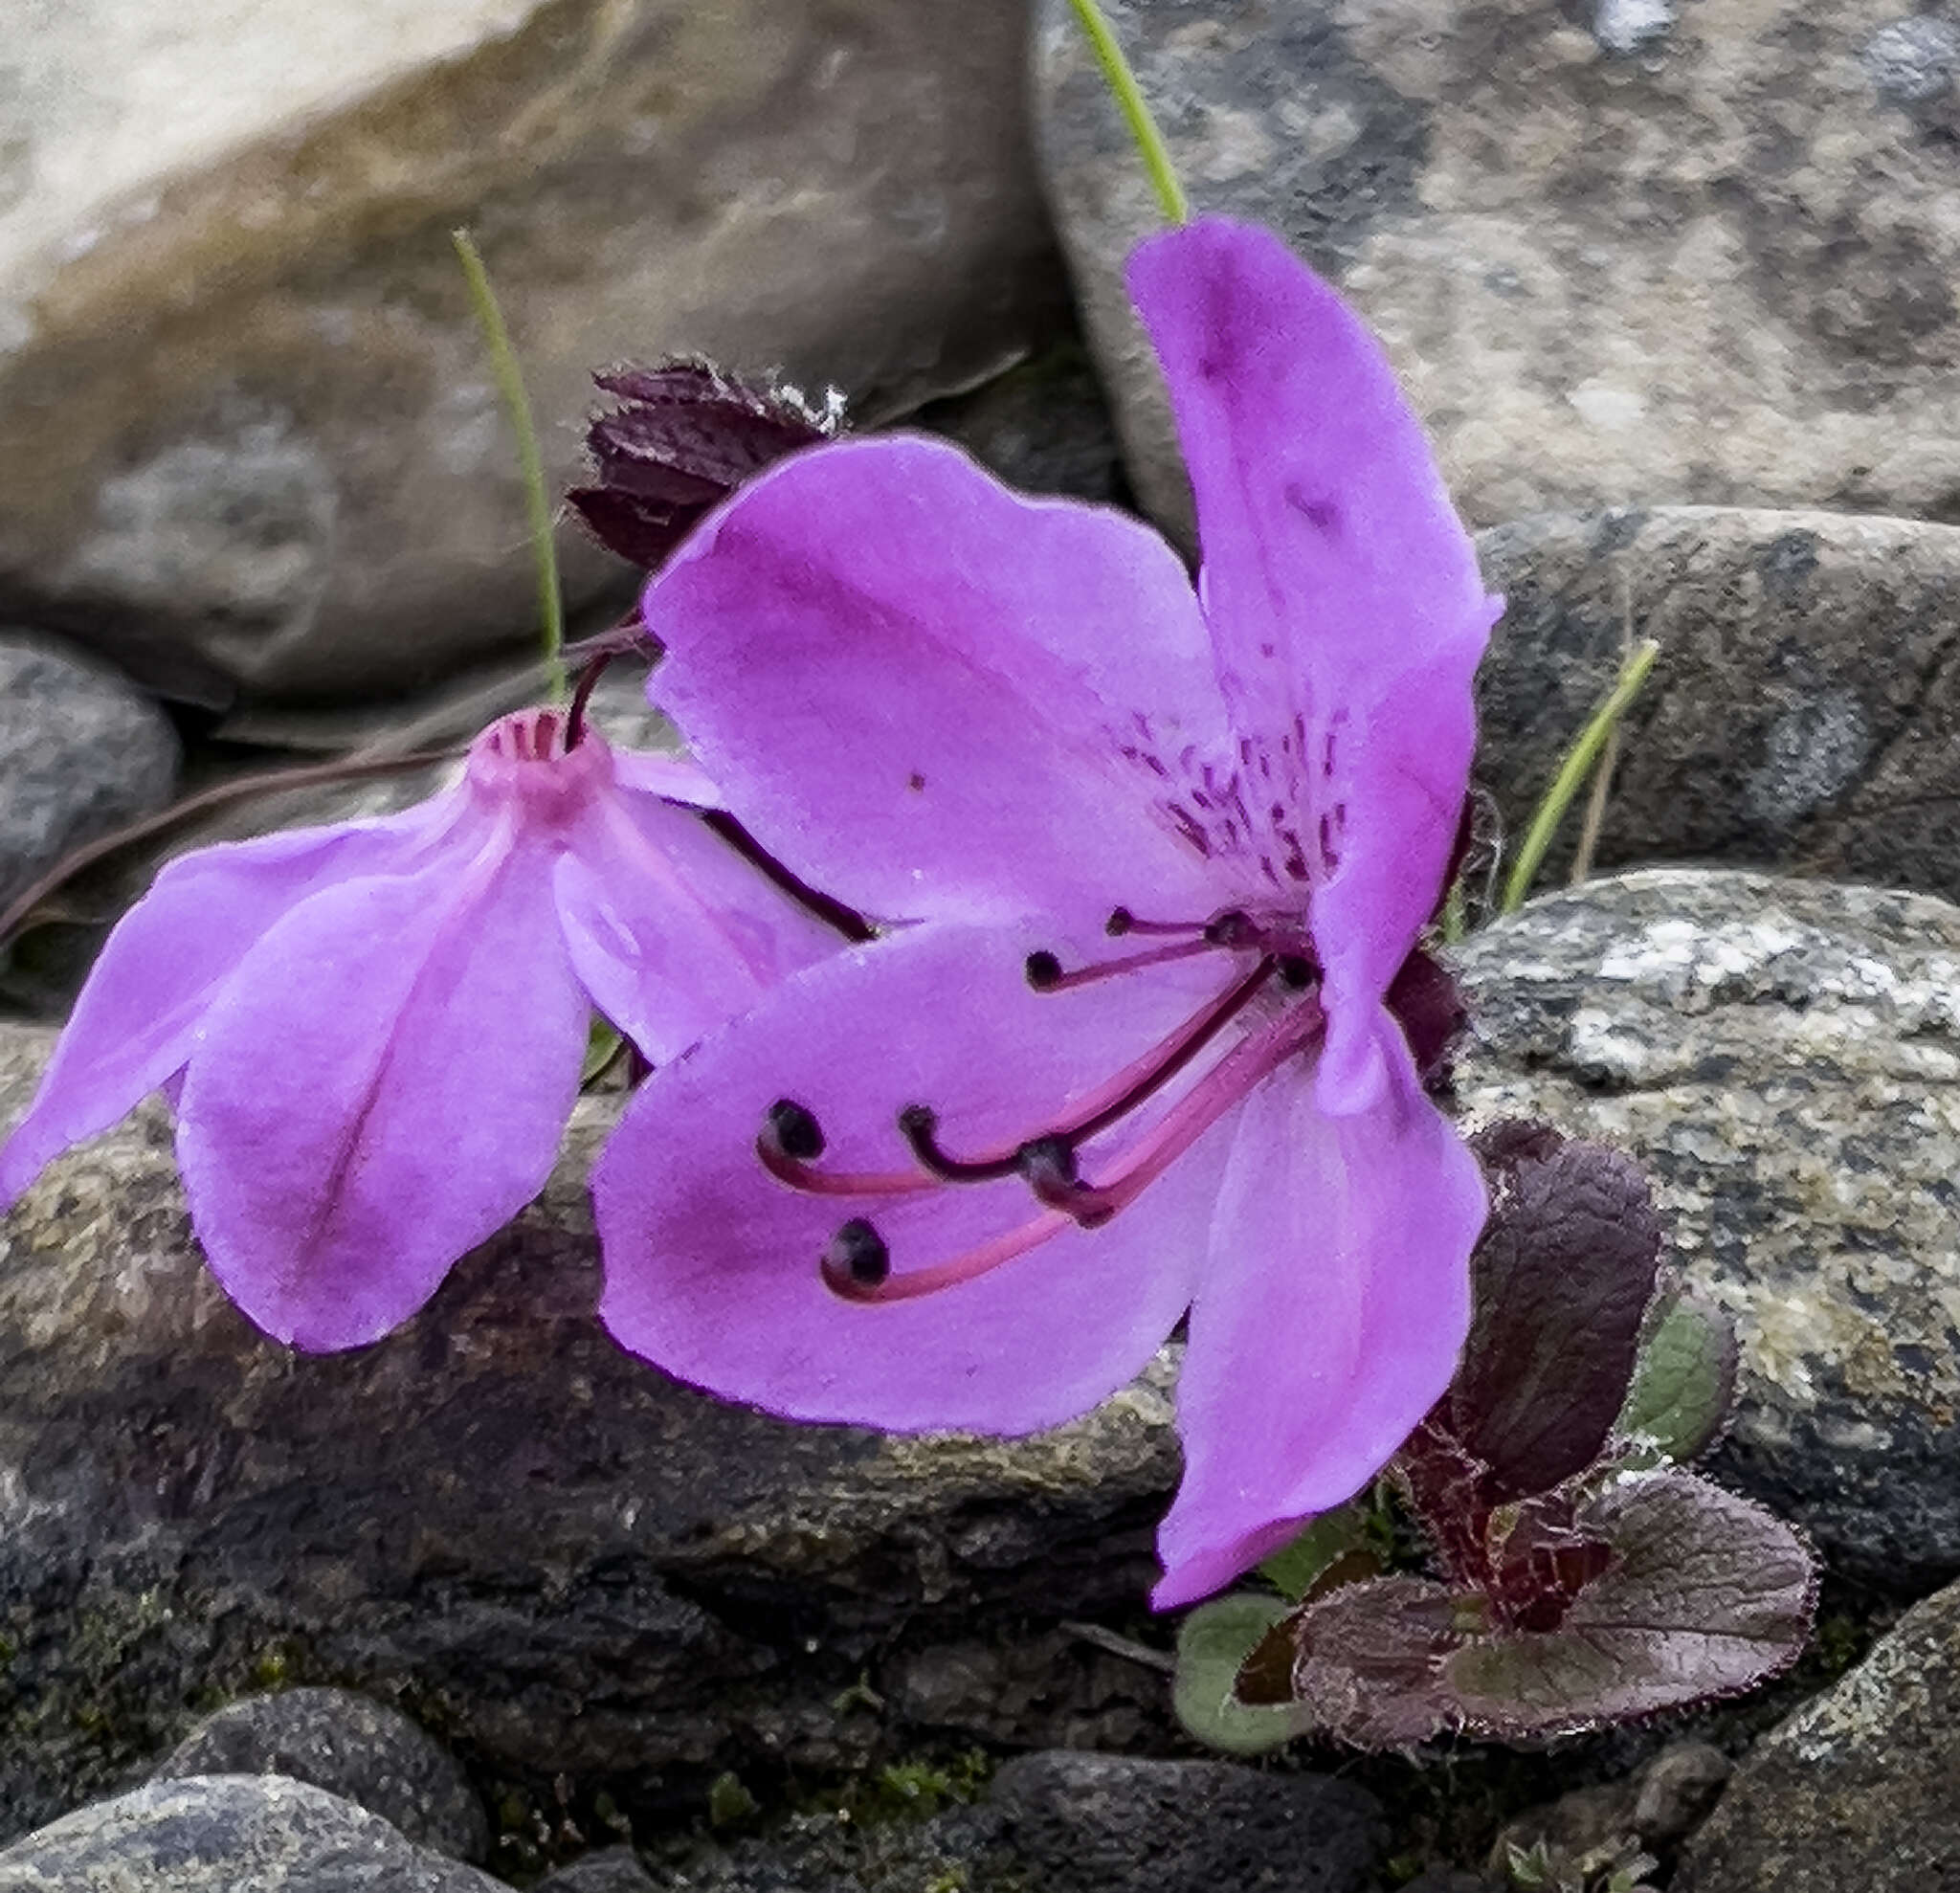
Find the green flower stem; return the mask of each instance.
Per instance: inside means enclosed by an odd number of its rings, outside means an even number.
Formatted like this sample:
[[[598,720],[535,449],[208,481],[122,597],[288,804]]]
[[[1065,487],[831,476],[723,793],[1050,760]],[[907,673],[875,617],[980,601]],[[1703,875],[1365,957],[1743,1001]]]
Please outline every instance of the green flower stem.
[[[1168,221],[1174,225],[1189,222],[1190,207],[1165,145],[1131,69],[1096,0],[1071,0],[1074,11],[1091,44],[1108,88],[1122,111]]]
[[[467,231],[458,229],[451,234],[466,281],[472,307],[485,339],[494,380],[516,439],[526,503],[541,617],[546,687],[552,701],[565,702],[569,689],[563,656],[565,625],[550,506],[533,418],[513,346],[479,251]]]
[[[1615,682],[1575,740],[1534,813],[1504,886],[1499,912],[1510,914],[1524,902],[1570,805],[1597,761],[1620,717],[1637,695],[1659,651],[1659,641],[1648,638],[1629,650]]]

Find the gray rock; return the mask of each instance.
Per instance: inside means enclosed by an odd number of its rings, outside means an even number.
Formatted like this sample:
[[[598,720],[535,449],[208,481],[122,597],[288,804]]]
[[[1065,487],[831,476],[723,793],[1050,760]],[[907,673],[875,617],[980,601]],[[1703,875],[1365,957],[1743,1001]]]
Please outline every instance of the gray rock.
[[[1757,1743],[1741,1765],[1712,1816],[1689,1844],[1673,1883],[1674,1893],[1926,1893],[1960,1885],[1960,1586],[1938,1592],[1908,1614],[1859,1666]]]
[[[155,705],[104,667],[30,632],[0,631],[0,908],[8,905],[69,850],[165,806],[174,792],[179,764],[179,742],[169,722]]]
[[[0,1227],[0,1620],[12,1651],[0,1683],[0,1831],[22,1832],[167,1749],[187,1731],[186,1701],[263,1687],[268,1677],[348,1686],[402,1703],[475,1762],[533,1783],[563,1773],[633,1814],[656,1782],[757,1761],[820,1771],[890,1749],[902,1725],[879,1713],[885,1678],[938,1645],[967,1646],[1005,1615],[1032,1637],[1064,1619],[1134,1609],[1155,1572],[1151,1534],[1177,1467],[1163,1373],[1055,1436],[1020,1442],[879,1437],[853,1430],[789,1426],[684,1390],[621,1353],[591,1319],[598,1280],[584,1175],[614,1103],[582,1104],[560,1170],[539,1203],[460,1264],[426,1312],[381,1345],[342,1356],[295,1356],[251,1330],[209,1278],[188,1230],[160,1107],[54,1165]],[[1019,1744],[1079,1741],[1112,1724],[1121,1691],[1168,1726],[1161,1679],[1088,1646],[1064,1641],[999,1732]],[[22,1107],[52,1034],[0,1029],[0,1121]]]
[[[989,1800],[1002,1817],[1004,1837],[1030,1882],[1053,1893],[1214,1893],[1217,1888],[1264,1886],[1295,1893],[1342,1893],[1372,1884],[1386,1834],[1381,1808],[1365,1789],[1330,1776],[1265,1772],[1220,1761],[1170,1761],[1104,1754],[1055,1752],[1015,1758],[996,1775]]]
[[[1649,869],[1538,900],[1466,942],[1459,957],[1478,1026],[1460,1067],[1460,1097],[1471,1119],[1524,1113],[1633,1151],[1651,1174],[1683,1272],[1733,1312],[1742,1340],[1742,1381],[1734,1427],[1710,1462],[1719,1476],[1807,1527],[1834,1564],[1888,1590],[1921,1593],[1960,1569],[1960,911],[1931,898],[1721,871]]]
[[[536,1882],[532,1893],[657,1893],[658,1883],[640,1862],[632,1847],[618,1846],[595,1851]]]
[[[1134,62],[1194,205],[1273,223],[1349,294],[1383,339],[1435,434],[1451,487],[1474,523],[1635,501],[1813,506],[1951,518],[1960,479],[1960,324],[1952,293],[1960,242],[1948,143],[1960,117],[1953,26],[1893,0],[1774,0],[1750,8],[1683,7],[1666,0],[1111,0],[1106,11]],[[1189,507],[1156,378],[1119,287],[1121,257],[1159,214],[1065,0],[1039,0],[1036,116],[1045,181],[1116,410],[1136,491],[1155,517],[1188,531]]]
[[[1960,746],[1952,738],[1960,724],[1960,528],[1904,521],[1705,507],[1530,518],[1483,532],[1478,543],[1487,578],[1509,601],[1480,677],[1480,781],[1493,792],[1505,827],[1516,835],[1635,638],[1656,637],[1662,652],[1632,709],[1596,856],[1600,866],[1692,857],[1776,867],[1960,897]],[[1573,819],[1547,862],[1553,879],[1570,857]]]
[[[889,415],[999,370],[1065,322],[1065,294],[1027,146],[1023,10],[999,0],[732,0],[711,7],[590,0],[356,0],[328,35],[305,0],[270,0],[250,18],[159,17],[148,0],[100,0],[86,10],[44,9],[18,93],[0,96],[0,172],[17,136],[34,183],[10,216],[0,177],[0,586],[159,685],[200,699],[342,699],[420,688],[528,637],[533,610],[516,464],[449,243],[453,227],[475,226],[522,358],[554,489],[574,471],[594,367],[701,349],[735,370],[843,388],[865,416]],[[562,546],[573,605],[632,589],[620,567],[568,526]]]
[[[202,1775],[251,1773],[273,1774],[311,1784],[379,1815],[415,1843],[457,1858],[481,1861],[489,1850],[489,1829],[481,1804],[457,1759],[399,1711],[351,1692],[331,1688],[302,1687],[241,1700],[207,1718],[152,1771],[153,1781]]]
[[[412,1844],[382,1818],[320,1789],[275,1775],[213,1775],[152,1784],[73,1813],[0,1853],[0,1893],[501,1893],[502,1883],[477,1870]]]

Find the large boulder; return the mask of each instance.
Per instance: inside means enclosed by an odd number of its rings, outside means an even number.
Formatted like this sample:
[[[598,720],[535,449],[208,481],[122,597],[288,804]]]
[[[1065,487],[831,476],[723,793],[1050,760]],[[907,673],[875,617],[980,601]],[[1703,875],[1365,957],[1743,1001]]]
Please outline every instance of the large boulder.
[[[1195,206],[1270,222],[1348,291],[1382,337],[1434,433],[1450,484],[1474,523],[1631,501],[1834,506],[1950,519],[1960,486],[1959,186],[1949,157],[1959,112],[1960,26],[1895,0],[1770,0],[1748,6],[1653,0],[1105,0]],[[1038,123],[1046,185],[1117,409],[1137,492],[1155,516],[1188,530],[1190,509],[1156,376],[1119,285],[1123,255],[1161,215],[1066,0],[1038,0]]]
[[[868,415],[904,411],[1001,366],[1054,325],[1063,300],[1024,132],[1022,8],[1013,0],[356,0],[326,14],[307,0],[202,10],[101,0],[38,10],[33,32],[11,37],[0,137],[0,597],[112,652],[147,679],[199,699],[342,697],[412,688],[527,636],[533,612],[515,461],[448,236],[473,226],[504,302],[557,485],[575,466],[592,368],[619,360],[702,349],[733,368],[842,388]],[[576,605],[629,576],[568,528],[568,586]]]

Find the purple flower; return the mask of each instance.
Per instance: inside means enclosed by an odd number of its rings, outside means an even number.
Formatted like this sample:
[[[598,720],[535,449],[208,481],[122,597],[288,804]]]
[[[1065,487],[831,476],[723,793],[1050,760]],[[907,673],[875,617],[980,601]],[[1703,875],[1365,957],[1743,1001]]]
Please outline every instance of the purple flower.
[[[403,814],[212,846],[170,862],[105,943],[27,1115],[0,1150],[0,1201],[11,1204],[56,1152],[113,1125],[153,1089],[167,1089],[177,1106],[177,1147],[193,1222],[220,1283],[258,1326],[304,1349],[344,1348],[375,1340],[421,1307],[457,1258],[509,1219],[546,1182],[574,1101],[593,1005],[651,1058],[668,1058],[742,1010],[780,977],[834,949],[836,942],[682,807],[719,799],[699,771],[668,758],[612,750],[595,732],[564,748],[565,713],[545,708],[504,718],[477,738],[457,785]]]
[[[704,524],[646,593],[647,619],[671,655],[654,683],[764,847],[865,913],[912,924],[813,968],[644,1086],[600,1163],[594,1189],[608,1274],[601,1314],[622,1343],[677,1375],[785,1414],[898,1428],[1024,1432],[1062,1421],[1126,1383],[1190,1308],[1179,1404],[1186,1478],[1161,1533],[1161,1606],[1207,1593],[1368,1481],[1447,1386],[1468,1319],[1467,1260],[1485,1211],[1478,1166],[1427,1098],[1386,995],[1435,905],[1459,825],[1473,741],[1471,679],[1495,612],[1420,432],[1356,318],[1268,233],[1209,219],[1145,243],[1129,273],[1180,420],[1206,555],[1199,593],[1159,539],[1116,513],[1011,494],[946,445],[898,437],[816,447],[763,474]]]

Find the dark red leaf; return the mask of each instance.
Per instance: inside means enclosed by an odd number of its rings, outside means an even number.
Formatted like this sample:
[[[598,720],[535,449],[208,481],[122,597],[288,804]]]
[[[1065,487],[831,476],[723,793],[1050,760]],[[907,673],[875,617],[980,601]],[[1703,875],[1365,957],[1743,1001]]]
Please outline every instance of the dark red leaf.
[[[1624,1400],[1637,1356],[1642,1318],[1654,1287],[1661,1234],[1644,1178],[1631,1160],[1602,1146],[1562,1140],[1543,1126],[1503,1124],[1472,1138],[1491,1182],[1492,1214],[1472,1260],[1474,1316],[1463,1362],[1437,1417],[1489,1467],[1487,1494],[1494,1501],[1545,1491],[1586,1468],[1599,1455]]]

